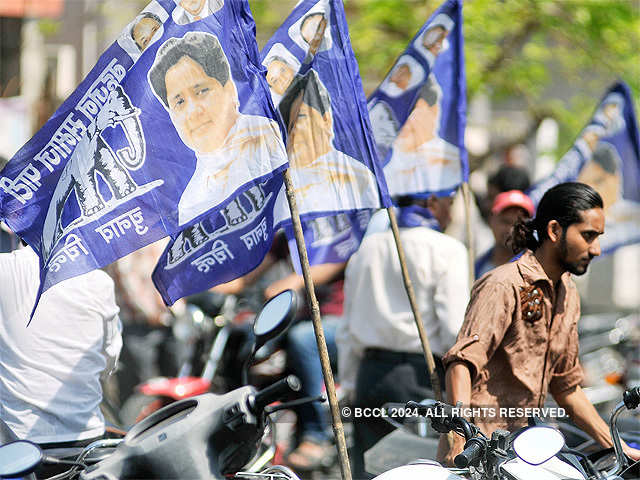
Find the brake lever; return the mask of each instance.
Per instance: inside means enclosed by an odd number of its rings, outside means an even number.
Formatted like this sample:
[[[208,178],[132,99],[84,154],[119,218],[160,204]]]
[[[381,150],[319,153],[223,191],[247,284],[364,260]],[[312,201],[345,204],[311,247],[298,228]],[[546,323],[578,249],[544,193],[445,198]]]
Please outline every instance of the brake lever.
[[[264,408],[264,414],[269,415],[278,411],[288,409],[309,403],[318,402],[322,403],[327,400],[325,394],[320,395],[311,397],[305,397],[291,401],[282,403],[274,406],[268,406]]]

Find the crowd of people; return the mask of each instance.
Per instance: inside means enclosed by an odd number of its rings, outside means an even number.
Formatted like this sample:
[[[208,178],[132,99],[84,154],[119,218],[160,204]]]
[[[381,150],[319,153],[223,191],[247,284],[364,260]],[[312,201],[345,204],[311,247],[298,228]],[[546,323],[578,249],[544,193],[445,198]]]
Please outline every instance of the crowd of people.
[[[490,198],[480,204],[495,239],[493,247],[476,258],[476,282],[470,286],[467,248],[446,232],[451,219],[452,196],[404,197],[396,199],[401,238],[422,319],[433,351],[437,372],[450,403],[482,407],[541,407],[550,393],[579,426],[605,448],[612,445],[608,428],[579,386],[584,378],[578,357],[579,296],[570,275],[584,275],[592,259],[600,254],[599,238],[604,232],[605,215],[602,198],[589,185],[566,182],[548,190],[536,209],[524,191],[529,183],[519,170],[508,166],[490,178]],[[0,297],[0,417],[18,437],[44,444],[81,445],[105,435],[105,423],[99,406],[102,398],[101,376],[112,371],[122,348],[129,380],[120,386],[129,391],[136,383],[159,374],[176,375],[175,350],[168,325],[175,312],[167,309],[151,285],[150,272],[163,245],[155,244],[120,260],[103,271],[99,270],[59,283],[44,294],[28,327],[39,284],[39,258],[28,245],[18,249],[14,236],[3,230],[0,275],[3,287]],[[340,385],[342,401],[358,407],[377,407],[389,402],[404,402],[433,396],[422,348],[402,280],[399,260],[385,210],[374,215],[357,252],[345,263],[312,265],[311,274],[318,292],[326,342]],[[297,441],[284,460],[296,470],[312,470],[319,467],[334,450],[327,411],[318,403],[297,408]],[[285,346],[289,367],[302,380],[302,396],[317,396],[325,388],[309,311],[301,307],[296,324],[288,331]],[[367,478],[363,453],[393,429],[381,418],[363,418],[355,420],[350,457],[354,478]],[[262,264],[250,274],[214,288],[219,293],[241,295],[255,286],[275,264],[289,263],[285,236],[279,235]],[[302,276],[292,272],[261,286],[259,293],[265,300],[284,290],[305,291]],[[472,419],[486,435],[498,428],[517,429],[528,422],[524,417],[478,418]],[[461,440],[442,435],[437,458],[448,465],[462,447]],[[640,452],[624,445],[625,453],[639,460]]]

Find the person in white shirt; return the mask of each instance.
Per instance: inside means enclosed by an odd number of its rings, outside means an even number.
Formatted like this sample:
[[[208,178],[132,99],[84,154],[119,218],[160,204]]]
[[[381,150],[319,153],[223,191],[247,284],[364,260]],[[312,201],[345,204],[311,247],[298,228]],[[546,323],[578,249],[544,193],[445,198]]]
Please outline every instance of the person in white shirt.
[[[337,337],[340,384],[346,398],[358,407],[380,407],[387,402],[403,402],[432,396],[429,377],[414,319],[403,283],[396,246],[390,229],[365,235],[358,251],[349,259],[345,273],[345,297],[344,318],[338,329]],[[444,373],[439,359],[455,342],[469,296],[469,284],[466,247],[457,240],[425,226],[400,228],[401,242],[406,254],[407,265],[426,332],[442,379]],[[354,446],[351,457],[354,479],[365,476],[363,460],[365,451],[393,429],[384,419],[360,418],[354,425]],[[419,206],[426,207],[426,221],[436,220],[440,228],[445,229],[450,220],[451,197],[431,197],[426,200],[413,200]]]
[[[88,441],[102,436],[105,431],[105,422],[99,407],[102,400],[101,375],[110,373],[115,367],[122,344],[119,309],[115,302],[113,281],[104,271],[96,270],[58,283],[43,293],[30,324],[29,319],[39,287],[39,259],[33,250],[29,247],[0,255],[0,353],[0,417],[18,437],[42,444]]]

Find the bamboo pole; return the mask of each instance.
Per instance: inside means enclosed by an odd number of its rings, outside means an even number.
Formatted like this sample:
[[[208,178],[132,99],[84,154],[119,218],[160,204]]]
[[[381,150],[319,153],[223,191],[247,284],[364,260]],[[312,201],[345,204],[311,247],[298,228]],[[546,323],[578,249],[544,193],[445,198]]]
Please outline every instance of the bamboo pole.
[[[352,480],[352,478],[343,426],[336,393],[334,380],[331,368],[319,307],[315,293],[303,232],[296,200],[294,187],[289,169],[283,172],[286,194],[290,209],[293,229],[303,275],[304,282],[320,359],[331,414],[333,431],[335,437],[339,463],[343,480]],[[311,43],[305,64],[310,64],[322,41],[327,22],[324,17],[320,22]],[[290,112],[290,119],[296,119],[298,115],[301,102],[299,102],[297,111]],[[295,121],[290,121],[290,128],[295,125]]]
[[[292,223],[306,290],[308,302],[310,306],[312,323],[315,331],[317,345],[331,413],[333,430],[336,440],[340,467],[343,480],[351,480],[351,471],[347,451],[344,429],[341,418],[326,342],[322,325],[319,306],[315,294],[314,286],[311,276],[308,257],[294,191],[290,173],[288,169],[283,172],[287,197],[291,211]]]
[[[389,216],[391,228],[395,242],[400,262],[403,280],[418,331],[419,336],[431,381],[431,385],[437,400],[442,401],[442,393],[439,378],[436,371],[434,358],[431,350],[429,341],[421,318],[421,314],[417,304],[413,287],[406,263],[406,256],[401,242],[397,220],[393,207],[388,207],[387,210]]]

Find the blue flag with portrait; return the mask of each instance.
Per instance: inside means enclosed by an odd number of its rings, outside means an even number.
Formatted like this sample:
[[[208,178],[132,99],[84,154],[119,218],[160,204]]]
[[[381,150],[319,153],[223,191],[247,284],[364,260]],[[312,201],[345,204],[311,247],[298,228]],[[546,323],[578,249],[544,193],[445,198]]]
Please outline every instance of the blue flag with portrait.
[[[356,60],[351,47],[342,0],[305,0],[300,2],[261,51],[262,64],[267,68],[267,77],[273,100],[289,133],[287,146],[292,180],[301,217],[305,219],[368,208],[377,208],[389,204],[386,185],[375,160],[375,150],[366,108],[366,103]],[[310,54],[310,45],[318,34],[318,46],[314,55]],[[288,208],[280,208],[282,222],[289,217]]]
[[[624,82],[617,82],[605,93],[594,114],[569,151],[561,158],[552,174],[535,185],[527,192],[536,206],[548,189],[559,183],[576,181],[588,184],[601,194],[603,199],[606,219],[605,234],[601,237],[600,242],[603,254],[609,253],[622,246],[640,242],[640,145],[638,124],[629,87]]]
[[[461,0],[448,0],[437,9],[411,41],[405,51],[400,56],[378,88],[368,99],[368,108],[378,151],[380,164],[383,168],[389,192],[393,196],[412,194],[428,194],[446,195],[451,193],[462,183],[467,181],[469,172],[467,154],[464,143],[464,134],[466,122],[466,83],[464,62]]]
[[[89,74],[49,120],[0,172],[0,217],[38,252],[41,262],[41,292],[60,281],[108,264],[169,234],[173,237],[219,212],[230,230],[239,231],[253,218],[239,210],[246,209],[245,198],[258,210],[279,192],[280,171],[288,166],[283,138],[286,132],[273,106],[255,40],[255,26],[246,0],[205,0],[199,3],[182,0],[157,0],[150,3],[123,31],[117,40],[105,51]],[[205,247],[202,236],[209,231],[192,234],[182,251],[188,253]],[[221,243],[215,243],[216,259],[235,255]]]
[[[310,264],[344,262],[358,247],[364,231],[361,227],[363,216],[371,214],[357,212],[390,205],[385,181],[379,169],[361,81],[356,60],[351,47],[342,0],[306,0],[299,3],[262,50],[261,56],[274,103],[278,108],[289,131],[288,149],[291,174],[298,206],[303,223]],[[288,221],[288,209],[280,207],[281,219],[290,240],[293,234]],[[310,52],[316,34],[318,46],[313,56]],[[297,258],[297,249],[292,249],[292,257]]]

